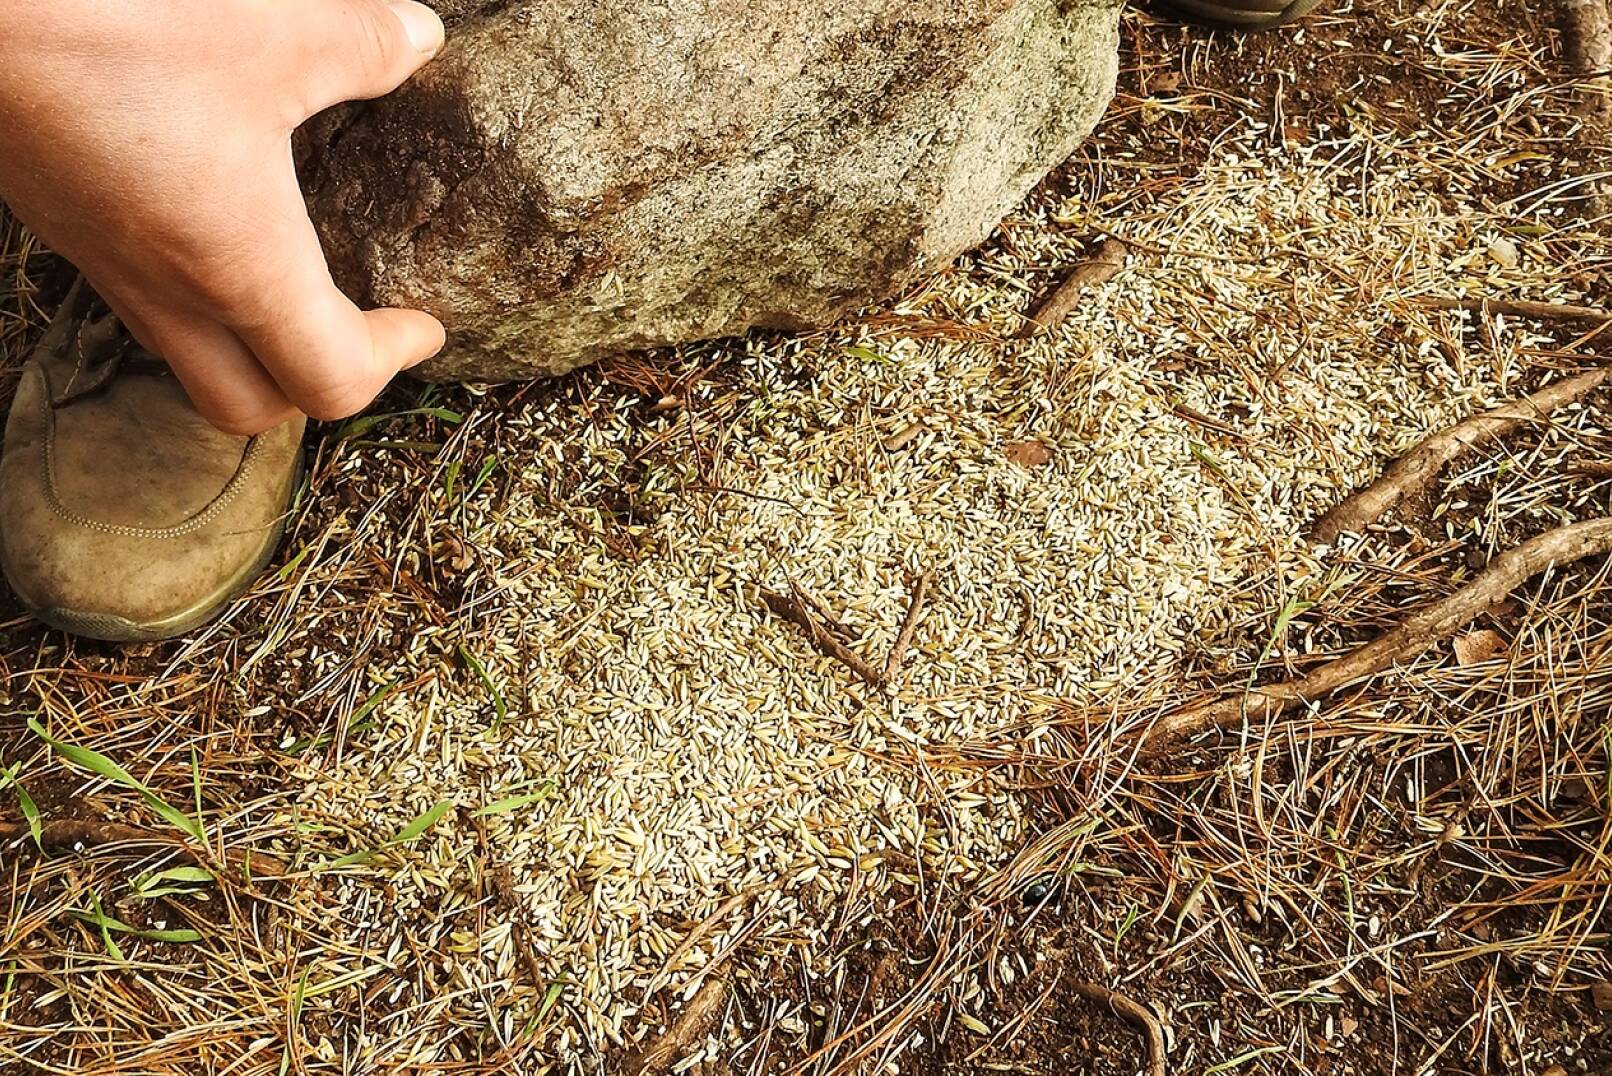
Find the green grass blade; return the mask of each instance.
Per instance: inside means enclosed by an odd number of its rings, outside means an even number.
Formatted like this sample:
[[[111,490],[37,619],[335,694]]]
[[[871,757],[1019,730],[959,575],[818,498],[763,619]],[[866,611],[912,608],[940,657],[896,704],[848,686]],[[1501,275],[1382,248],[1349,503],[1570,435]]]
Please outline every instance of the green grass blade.
[[[155,872],[149,872],[136,879],[131,888],[132,896],[141,899],[153,899],[160,896],[191,894],[198,885],[207,885],[216,882],[215,876],[209,871],[201,867],[181,866]]]
[[[286,582],[306,558],[313,551],[314,543],[310,542],[301,549],[277,571],[277,581]]]
[[[375,709],[387,700],[397,689],[401,682],[401,678],[394,678],[368,697],[348,718],[348,738],[376,728],[376,722],[368,717]],[[310,749],[322,748],[335,740],[331,733],[295,741],[285,752],[290,755],[298,755]]]
[[[19,807],[35,843],[42,851],[42,826],[40,813],[35,802],[22,785],[18,777],[21,762],[13,764],[9,769],[0,770],[0,792],[9,787],[14,788]]]
[[[107,917],[102,908],[98,894],[91,890],[89,894],[91,902],[92,913],[88,914],[79,913],[81,917],[98,926],[104,944],[109,955],[120,963],[126,962],[126,958],[112,937],[111,925],[118,922]]]
[[[460,645],[458,649],[460,656],[475,674],[492,698],[495,711],[495,717],[492,727],[495,731],[500,728],[507,716],[507,706],[503,695],[481,661],[464,645]]]
[[[177,829],[203,842],[205,837],[198,823],[160,798],[148,787],[106,756],[87,748],[57,740],[50,736],[35,719],[30,718],[27,723],[29,728],[63,758],[72,763],[138,792],[151,808]]]
[[[1251,692],[1261,670],[1277,647],[1284,641],[1292,621],[1315,607],[1317,602],[1298,599],[1291,599],[1279,612],[1271,633],[1258,659],[1254,664],[1244,689],[1245,695]]]
[[[30,833],[37,847],[43,850],[42,839],[42,825],[40,812],[35,802],[19,782],[18,783],[14,786],[19,808],[29,828]]]
[[[565,988],[568,984],[568,979],[564,975],[548,987],[543,1001],[536,1016],[536,1020],[539,1024],[548,1016],[560,999]]]
[[[493,471],[499,465],[499,461],[495,456],[484,461],[476,477],[464,493],[464,500],[468,501],[475,496],[490,477]]]
[[[291,1064],[293,1043],[301,1016],[306,990],[311,968],[304,970],[292,997],[289,1016],[286,1045],[279,1068],[279,1076],[286,1076]]]
[[[449,409],[438,407],[421,407],[390,413],[362,416],[344,423],[338,430],[336,436],[338,440],[346,440],[363,435],[383,424],[397,418],[424,416],[435,418],[453,426],[463,422],[464,416]]]
[[[201,941],[202,935],[191,928],[158,930],[154,929],[137,929],[132,932],[138,937],[149,940],[177,944],[192,944]]]
[[[452,800],[443,800],[418,816],[395,835],[388,844],[397,844],[410,842],[418,838],[439,821],[454,805]]]
[[[418,816],[400,830],[393,837],[378,848],[357,851],[326,863],[318,869],[325,870],[349,866],[367,861],[378,852],[397,845],[411,842],[422,835],[454,807],[453,800],[443,800]]]
[[[547,799],[555,792],[556,786],[553,781],[548,781],[538,790],[532,793],[507,797],[492,802],[472,812],[471,817],[480,818],[508,813],[519,810]]]
[[[1140,907],[1135,904],[1131,904],[1124,919],[1119,926],[1115,934],[1114,943],[1117,947],[1123,940],[1140,916]]]
[[[70,914],[99,928],[111,954],[120,961],[125,959],[111,937],[114,932],[153,941],[185,944],[199,942],[203,936],[193,929],[146,929],[134,927],[105,912],[97,894],[90,891],[91,909],[87,911],[80,909],[68,909]]]
[[[196,830],[199,837],[205,842],[205,830],[203,822],[202,789],[198,753],[193,745],[191,751],[191,772]]]
[[[295,756],[314,749],[322,749],[334,742],[334,734],[321,734],[321,735],[295,741],[284,750],[287,755]],[[366,720],[350,725],[348,732],[348,738],[373,730],[375,726],[374,720]]]

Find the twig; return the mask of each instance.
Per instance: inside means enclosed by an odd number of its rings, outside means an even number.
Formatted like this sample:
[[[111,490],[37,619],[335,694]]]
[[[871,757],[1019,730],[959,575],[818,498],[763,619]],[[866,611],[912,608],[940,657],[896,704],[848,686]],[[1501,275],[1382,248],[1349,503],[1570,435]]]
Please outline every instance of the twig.
[[[761,600],[772,613],[799,626],[807,635],[810,642],[822,653],[842,663],[871,686],[882,689],[886,682],[884,676],[842,642],[833,631],[822,623],[809,607],[817,602],[792,583],[792,587],[801,597],[797,598],[764,588],[758,588]]]
[[[1143,753],[1154,757],[1200,731],[1237,725],[1245,719],[1254,723],[1270,720],[1299,704],[1324,697],[1344,687],[1376,675],[1391,666],[1412,659],[1445,640],[1539,572],[1612,551],[1612,517],[1573,524],[1542,534],[1496,557],[1482,574],[1458,591],[1413,614],[1380,637],[1298,679],[1254,689],[1250,692],[1195,706],[1163,718],[1148,733]]]
[[[645,1002],[659,991],[677,969],[678,964],[707,934],[736,910],[752,899],[761,895],[784,887],[800,873],[802,869],[792,869],[772,883],[742,891],[731,896],[710,915],[694,926],[667,957],[659,971],[650,980],[643,994]]]
[[[1017,334],[1019,338],[1028,338],[1040,333],[1055,330],[1075,308],[1084,292],[1111,279],[1123,266],[1127,251],[1126,244],[1110,236],[1102,242],[1093,258],[1077,265],[1053,293],[1030,314],[1027,321]]]
[[[39,841],[44,850],[56,852],[71,851],[80,846],[89,847],[118,844],[154,844],[182,850],[206,868],[216,866],[211,857],[195,846],[172,840],[148,830],[129,825],[91,820],[55,820],[42,823]],[[257,851],[229,850],[225,859],[232,869],[250,873],[254,877],[279,878],[291,872],[286,864],[276,857]],[[27,824],[0,822],[0,842],[32,837]]]
[[[1579,462],[1566,468],[1567,473],[1574,475],[1599,479],[1612,478],[1612,460],[1593,460]]]
[[[708,1035],[719,1017],[728,995],[728,984],[724,978],[713,976],[708,978],[678,1017],[667,1030],[647,1043],[623,1063],[623,1071],[629,1076],[656,1076],[665,1072],[688,1052],[693,1045]]]
[[[1524,300],[1512,300],[1488,298],[1470,299],[1443,297],[1420,297],[1414,300],[1422,308],[1436,310],[1455,310],[1543,319],[1612,321],[1612,311],[1596,307]]]
[[[932,571],[925,570],[916,579],[905,618],[887,659],[883,674],[886,680],[893,679],[899,671],[923,613],[928,590],[932,580]]]
[[[1147,1042],[1149,1076],[1166,1076],[1165,1041],[1162,1027],[1159,1021],[1147,1007],[1132,999],[1100,985],[1092,983],[1073,983],[1070,988],[1078,995],[1092,1002],[1107,1005],[1113,1013],[1120,1016],[1143,1031]]]
[[[827,608],[821,601],[798,585],[795,581],[790,580],[791,595],[816,619],[844,643],[849,644],[855,641],[856,635]]]
[[[1390,467],[1378,480],[1344,500],[1318,521],[1311,535],[1318,543],[1331,543],[1344,533],[1359,533],[1411,496],[1423,494],[1450,461],[1468,449],[1506,435],[1525,423],[1543,419],[1559,408],[1584,397],[1607,381],[1612,368],[1596,369],[1558,381],[1521,400],[1472,417],[1432,435]]]
[[[1568,58],[1575,73],[1586,81],[1581,90],[1577,111],[1579,115],[1589,117],[1612,115],[1612,95],[1605,72],[1612,68],[1612,15],[1605,0],[1562,0],[1565,29],[1565,45]]]

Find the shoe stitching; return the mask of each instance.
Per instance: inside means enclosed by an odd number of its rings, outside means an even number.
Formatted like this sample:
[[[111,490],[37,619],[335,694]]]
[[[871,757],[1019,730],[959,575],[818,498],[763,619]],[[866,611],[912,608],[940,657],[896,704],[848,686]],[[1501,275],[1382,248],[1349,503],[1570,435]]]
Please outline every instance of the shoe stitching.
[[[100,532],[122,537],[153,539],[166,539],[186,536],[201,530],[213,522],[236,497],[253,468],[259,454],[261,439],[255,436],[249,439],[239,467],[224,488],[202,512],[178,525],[166,528],[141,528],[107,523],[85,517],[69,509],[61,500],[55,478],[55,457],[54,453],[55,421],[54,412],[49,402],[47,381],[47,392],[41,404],[46,426],[43,439],[42,468],[48,500],[53,510],[70,523]]]

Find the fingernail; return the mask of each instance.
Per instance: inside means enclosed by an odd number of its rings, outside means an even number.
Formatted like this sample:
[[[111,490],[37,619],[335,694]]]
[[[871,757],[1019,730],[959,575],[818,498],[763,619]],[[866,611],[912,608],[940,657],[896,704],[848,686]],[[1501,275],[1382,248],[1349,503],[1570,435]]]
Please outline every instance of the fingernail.
[[[445,39],[445,29],[440,19],[432,9],[423,4],[407,0],[390,0],[388,5],[403,25],[412,45],[422,54],[433,57],[441,48]]]

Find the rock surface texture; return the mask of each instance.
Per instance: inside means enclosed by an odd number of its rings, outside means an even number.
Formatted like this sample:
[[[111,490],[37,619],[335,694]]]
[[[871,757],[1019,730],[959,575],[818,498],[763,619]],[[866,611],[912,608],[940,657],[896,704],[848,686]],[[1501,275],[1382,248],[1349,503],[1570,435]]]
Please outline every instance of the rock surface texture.
[[[796,329],[825,323],[946,263],[981,240],[1091,130],[1112,94],[1116,68],[1118,0],[446,0],[437,4],[450,27],[450,44],[434,63],[394,97],[325,114],[303,131],[298,154],[311,209],[342,287],[368,303],[417,306],[440,316],[451,330],[448,350],[419,372],[430,378],[496,381],[559,373],[614,353],[742,333],[756,327]]]

